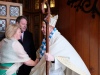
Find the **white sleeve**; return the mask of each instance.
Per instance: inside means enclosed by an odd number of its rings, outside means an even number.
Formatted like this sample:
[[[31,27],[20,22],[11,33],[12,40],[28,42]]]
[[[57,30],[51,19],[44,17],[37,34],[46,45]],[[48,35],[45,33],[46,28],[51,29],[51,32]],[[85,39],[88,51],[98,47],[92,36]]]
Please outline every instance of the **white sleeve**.
[[[65,68],[65,67],[55,56],[55,62],[53,63],[54,65],[55,70],[56,70],[62,67],[63,71]],[[70,60],[69,56],[68,58],[67,56],[66,58]]]
[[[55,58],[55,62],[53,63],[55,68],[55,70],[56,70],[61,67],[62,67],[61,63]]]
[[[30,61],[30,58],[26,52],[25,51],[23,47],[18,41],[14,41],[12,45],[13,48],[16,53],[20,59],[28,61],[29,59]]]

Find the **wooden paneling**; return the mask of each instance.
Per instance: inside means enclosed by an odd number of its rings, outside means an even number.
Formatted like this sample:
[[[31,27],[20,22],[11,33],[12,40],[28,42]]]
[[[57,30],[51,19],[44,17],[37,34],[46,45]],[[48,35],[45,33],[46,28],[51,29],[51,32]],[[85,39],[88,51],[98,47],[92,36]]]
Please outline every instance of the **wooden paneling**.
[[[70,9],[68,7],[65,7],[66,5],[65,3],[67,2],[65,0],[60,1],[59,5],[60,11],[59,12],[61,13],[59,14],[59,20],[58,20],[59,23],[58,25],[60,26],[58,27],[59,30],[60,31],[62,32],[62,35],[64,35],[66,37],[70,39],[69,37],[69,26],[70,24],[69,23],[70,23],[69,16],[70,15],[70,12],[69,13]],[[66,11],[66,9],[68,10]],[[66,12],[65,14],[64,12]],[[62,11],[64,11],[62,12]],[[60,12],[61,11],[61,12]],[[67,11],[68,11],[68,12]],[[66,21],[66,22],[65,22]],[[66,33],[65,33],[66,32]]]
[[[99,66],[98,70],[100,71],[100,21],[99,22],[98,26],[99,24],[99,29],[98,27],[99,31],[99,34],[98,32],[99,37],[98,40],[99,38],[98,42],[99,41],[98,45],[99,43],[98,48],[99,53],[98,51],[99,56],[98,60],[99,60],[98,64],[99,62],[99,64],[98,68]],[[100,72],[99,73],[98,75],[100,75]],[[100,19],[100,18],[99,16],[99,21]]]
[[[72,7],[72,9],[70,9],[70,19],[69,17],[70,21],[70,29],[69,27],[70,31],[69,32],[71,33],[69,34],[70,36],[70,43],[75,46],[74,47],[76,46],[74,45],[75,43],[75,11]],[[74,24],[74,25],[73,26],[73,24]],[[72,36],[73,36],[73,37],[72,38]]]
[[[98,17],[94,18],[96,19],[91,19],[90,26],[90,39],[89,37],[90,41],[89,39],[90,45],[90,68],[92,75],[98,75],[98,64],[99,66],[98,61],[98,44],[99,46],[98,41],[99,41],[98,38],[98,20],[99,22]]]
[[[89,34],[90,32],[89,27],[90,21],[88,20],[92,17],[88,15],[90,14],[84,14],[82,20],[83,18],[82,27],[82,55],[83,59],[85,62],[88,68],[89,68],[89,53],[90,55],[89,51],[90,53],[89,46],[89,39],[90,35]],[[86,18],[86,16],[87,16],[87,17]],[[85,40],[85,41],[84,42],[84,40]]]
[[[75,33],[75,38],[76,36],[75,41],[75,48],[80,55],[82,56],[82,49],[81,51],[82,47],[82,21],[81,17],[82,19],[82,15],[81,11],[80,11],[76,13],[75,20],[75,30],[76,28]],[[81,15],[78,15],[79,14]],[[76,18],[76,16],[77,16],[77,17]]]
[[[66,39],[68,39],[70,43],[71,43],[82,58],[85,63],[87,66],[91,73],[91,75],[100,75],[100,71],[99,73],[100,67],[100,39],[99,41],[100,37],[100,16],[96,15],[95,19],[92,18],[91,13],[85,13],[80,10],[77,12],[76,13],[75,8],[70,8],[72,7],[68,6],[66,2],[68,1],[66,0],[60,0],[59,3],[60,7],[59,8],[59,20],[58,24],[59,22],[58,27],[60,32],[64,35]],[[93,4],[93,3],[94,2],[90,3]]]

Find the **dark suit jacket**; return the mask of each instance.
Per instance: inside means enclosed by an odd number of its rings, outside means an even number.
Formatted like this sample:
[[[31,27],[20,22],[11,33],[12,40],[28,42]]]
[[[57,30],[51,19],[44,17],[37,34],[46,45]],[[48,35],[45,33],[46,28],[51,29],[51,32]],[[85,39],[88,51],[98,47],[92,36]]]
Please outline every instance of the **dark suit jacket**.
[[[30,31],[26,31],[24,32],[23,41],[19,40],[19,41],[23,46],[25,50],[31,59],[34,60],[36,59],[36,50],[34,45],[32,33],[28,32]],[[32,67],[26,66],[27,65],[23,65],[19,68],[18,75],[29,75],[29,73]]]

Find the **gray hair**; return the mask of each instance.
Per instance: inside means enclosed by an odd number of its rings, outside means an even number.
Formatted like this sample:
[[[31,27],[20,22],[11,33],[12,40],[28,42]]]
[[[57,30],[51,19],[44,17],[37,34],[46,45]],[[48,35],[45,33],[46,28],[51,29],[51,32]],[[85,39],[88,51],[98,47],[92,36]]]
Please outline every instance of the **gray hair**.
[[[8,25],[6,28],[5,34],[6,38],[10,39],[11,38],[13,37],[16,32],[19,27],[20,29],[20,26],[15,24],[13,25]]]

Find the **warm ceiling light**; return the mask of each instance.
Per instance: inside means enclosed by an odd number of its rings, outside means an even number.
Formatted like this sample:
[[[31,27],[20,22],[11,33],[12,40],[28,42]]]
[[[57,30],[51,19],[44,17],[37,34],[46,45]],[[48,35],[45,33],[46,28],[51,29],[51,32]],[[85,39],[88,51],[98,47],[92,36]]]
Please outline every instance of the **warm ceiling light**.
[[[55,7],[55,0],[50,0],[50,7],[53,8]]]
[[[44,8],[47,8],[46,4],[44,4]]]

